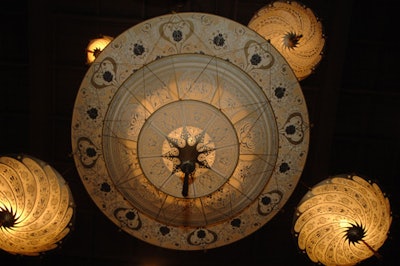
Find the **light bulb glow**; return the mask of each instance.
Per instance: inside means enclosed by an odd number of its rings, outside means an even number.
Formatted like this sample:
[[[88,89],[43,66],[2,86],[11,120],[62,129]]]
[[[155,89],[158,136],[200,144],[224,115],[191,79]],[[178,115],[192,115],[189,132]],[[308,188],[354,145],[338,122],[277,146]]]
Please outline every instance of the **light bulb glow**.
[[[91,40],[87,47],[87,63],[90,64],[94,61],[96,60],[96,59],[105,48],[113,39],[112,37],[107,36],[103,36],[103,37]]]

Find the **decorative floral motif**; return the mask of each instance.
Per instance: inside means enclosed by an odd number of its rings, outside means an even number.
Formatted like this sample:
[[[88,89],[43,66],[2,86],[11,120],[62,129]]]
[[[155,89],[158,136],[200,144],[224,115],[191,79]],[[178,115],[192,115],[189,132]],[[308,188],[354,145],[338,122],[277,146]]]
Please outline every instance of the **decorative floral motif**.
[[[275,209],[277,209],[280,202],[283,196],[282,192],[278,190],[275,190],[268,193],[262,194],[259,199],[258,208],[258,213],[263,216],[265,216],[269,214]]]
[[[218,33],[213,39],[213,43],[217,46],[221,47],[224,46],[225,42],[225,40],[224,36],[220,33]]]
[[[92,85],[97,88],[103,88],[114,84],[115,82],[116,74],[117,70],[117,66],[113,58],[108,57],[103,60],[103,61],[96,65],[93,65],[94,69],[94,72],[91,81]]]
[[[121,224],[122,228],[126,226],[131,229],[135,230],[139,230],[141,228],[142,224],[142,223],[137,211],[133,209],[122,208],[118,208],[114,211],[114,215]]]
[[[137,66],[138,62],[143,62],[144,59],[145,61],[149,53],[148,46],[150,45],[146,43],[148,41],[141,38],[139,39],[135,39],[129,43],[127,47],[128,51],[126,51],[126,57],[130,55],[132,62],[136,62],[133,65],[132,63],[132,67],[131,72],[135,72],[139,69],[140,64],[138,65]]]
[[[279,167],[279,171],[282,173],[286,173],[287,172],[291,169],[288,163],[286,162],[282,162]]]
[[[83,137],[78,140],[78,147],[79,157],[81,162],[84,167],[90,168],[94,166],[97,160],[99,155],[97,151],[98,150],[92,142],[91,140],[85,137]]]
[[[254,54],[251,56],[250,63],[255,66],[259,64],[261,61],[261,56],[258,54]]]
[[[214,243],[217,239],[218,237],[216,233],[212,231],[202,228],[200,229],[198,229],[190,233],[187,240],[190,245],[196,245],[196,246],[209,244]]]
[[[193,24],[191,21],[187,20],[183,20],[178,16],[174,16],[170,21],[161,25],[159,29],[162,38],[175,45],[177,49],[178,52],[180,52],[182,46],[185,41],[192,35],[193,31]]]
[[[286,88],[279,86],[274,89],[274,94],[278,99],[282,99],[286,94]]]
[[[92,107],[93,108],[90,108],[87,112],[88,116],[92,119],[94,120],[95,119],[98,117],[98,111],[97,109]]]
[[[137,56],[138,56],[142,55],[145,51],[145,49],[143,45],[139,43],[135,43],[133,46],[133,50],[132,48],[134,54]]]
[[[234,228],[235,227],[239,228],[241,225],[241,219],[237,218],[235,220],[234,218],[231,222],[231,224]]]
[[[248,41],[245,46],[244,48],[246,56],[247,57],[250,68],[264,69],[268,69],[269,68],[274,64],[275,60],[271,53],[265,49],[262,45],[253,41]]]
[[[243,124],[238,133],[239,133],[240,144],[242,147],[243,148],[247,150],[254,150],[257,144],[255,140],[257,140],[257,138],[256,133],[252,131],[252,128],[255,126],[248,122]]]
[[[172,34],[172,37],[175,42],[180,42],[183,38],[183,34],[181,30],[174,30]]]
[[[304,129],[305,127],[303,119],[301,114],[299,113],[292,113],[288,118],[283,128],[283,134],[288,140],[290,142],[295,145],[301,144],[304,138]]]
[[[164,236],[169,234],[170,232],[170,231],[169,227],[165,226],[161,226],[159,229],[159,232]]]
[[[111,192],[111,188],[110,184],[109,184],[105,182],[103,182],[100,187],[100,190],[104,192]]]

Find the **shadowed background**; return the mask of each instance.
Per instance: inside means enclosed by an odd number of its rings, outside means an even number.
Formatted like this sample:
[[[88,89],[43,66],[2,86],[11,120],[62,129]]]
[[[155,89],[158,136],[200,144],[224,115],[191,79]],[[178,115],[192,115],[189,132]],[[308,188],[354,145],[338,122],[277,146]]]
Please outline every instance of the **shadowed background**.
[[[60,248],[39,257],[24,257],[11,255],[0,251],[0,265],[129,265],[147,266],[212,265],[314,265],[307,257],[299,252],[291,231],[294,212],[296,205],[309,188],[330,175],[345,173],[355,173],[378,182],[384,192],[388,194],[393,212],[392,228],[388,239],[380,251],[383,261],[372,257],[361,265],[393,265],[400,260],[398,252],[400,234],[398,220],[400,198],[398,194],[400,165],[400,86],[398,80],[398,45],[396,41],[396,13],[393,0],[338,0],[301,1],[321,19],[327,37],[324,57],[315,73],[300,82],[308,107],[311,126],[311,135],[308,159],[300,182],[286,205],[273,219],[257,232],[231,245],[205,251],[178,251],[162,249],[143,242],[118,229],[94,204],[82,184],[71,155],[70,131],[73,106],[77,92],[88,67],[85,63],[85,49],[90,40],[102,34],[115,37],[134,25],[147,19],[173,12],[205,12],[229,18],[246,25],[257,10],[267,4],[268,0],[189,0],[185,1],[139,0],[95,0],[73,1],[69,0],[47,1],[12,0],[3,2],[0,11],[0,71],[1,75],[0,134],[0,154],[25,153],[46,161],[60,172],[71,188],[76,204],[75,226]]]

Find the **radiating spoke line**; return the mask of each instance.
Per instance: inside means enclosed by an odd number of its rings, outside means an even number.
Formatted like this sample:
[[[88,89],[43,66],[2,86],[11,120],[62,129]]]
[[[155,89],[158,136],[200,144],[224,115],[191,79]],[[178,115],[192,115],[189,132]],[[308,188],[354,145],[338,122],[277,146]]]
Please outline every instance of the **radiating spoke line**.
[[[262,105],[248,113],[247,115],[236,121],[232,121],[234,125],[235,125],[240,122],[247,118],[252,116],[254,113],[258,113],[257,118],[253,124],[251,129],[253,128],[256,123],[257,122],[259,121],[263,114],[268,112],[269,111],[267,107],[268,107],[268,103],[267,102],[263,102]]]
[[[123,188],[122,184],[128,183],[132,180],[137,178],[141,176],[143,176],[143,174],[142,172],[136,175],[132,176],[131,175],[132,171],[133,173],[133,169],[130,167],[128,167],[128,168],[124,174],[119,176],[118,175],[119,179],[117,180],[113,179],[115,180],[115,186],[118,187]]]
[[[174,94],[174,90],[169,87],[162,78],[153,71],[149,66],[150,65],[144,65],[143,69],[144,68],[145,68],[155,76],[165,90],[169,92],[177,99],[179,99],[179,95]],[[176,74],[176,71],[175,66],[172,62],[172,68],[175,74]],[[143,85],[144,90],[146,89],[146,85],[145,78],[143,78],[144,82],[143,80],[144,87]],[[171,58],[167,59],[173,62],[173,59]],[[175,78],[175,82],[177,82],[176,80]]]
[[[104,123],[104,125],[112,135],[103,133],[103,138],[106,137],[114,139],[116,139],[119,144],[129,149],[123,141],[131,142],[133,143],[137,143],[137,141],[131,139],[123,138],[117,135],[117,133],[114,129],[113,127],[109,126],[109,123]]]
[[[170,139],[167,134],[164,133],[155,123],[149,122],[148,121],[150,127],[151,126],[154,130],[155,128],[155,131],[167,141],[169,142],[169,138]]]
[[[218,220],[222,219],[223,220],[228,220],[232,218],[233,216],[237,214],[238,213],[233,213],[233,209],[230,203],[230,212],[227,212],[225,207],[222,210],[217,208],[213,208],[212,205],[208,205],[205,203],[203,198],[199,198],[201,203],[203,216],[205,221],[205,225],[203,226],[207,226],[211,224],[212,223],[208,221],[208,218],[206,214],[207,210],[206,212],[206,209],[210,210],[208,211],[209,213],[211,209],[213,214],[214,214],[218,213],[219,214],[214,216],[218,217]]]
[[[202,204],[203,210],[205,209],[209,209],[213,210],[213,214],[217,213],[219,214],[219,218],[217,219],[227,219],[231,218],[237,214],[232,204],[232,202],[233,201],[229,200],[229,204],[225,204],[223,209],[215,208],[213,208],[213,206],[208,204],[208,205],[204,202],[203,198],[200,198],[200,200]],[[243,196],[243,199],[248,200],[249,203],[254,201],[254,200],[244,193],[228,183],[225,183],[229,186],[238,192]],[[230,211],[229,213],[225,210],[229,209]],[[230,197],[226,197],[228,198],[230,199]],[[205,211],[202,212],[205,213]],[[247,203],[246,206],[248,205]]]
[[[107,138],[114,139],[115,139],[128,142],[137,143],[137,141],[132,139],[120,137],[115,134],[117,133],[112,132],[110,133],[114,133],[113,135],[107,134],[103,134],[102,136]],[[121,144],[123,144],[122,141]]]
[[[278,157],[278,153],[269,154],[265,153],[266,154],[259,154],[253,153],[251,154],[240,154],[240,156],[244,156],[249,155],[255,156],[269,165],[274,167],[275,166],[276,160],[272,163],[267,160],[266,158],[273,158],[277,159]]]
[[[190,93],[193,87],[197,82],[199,79],[207,69],[210,64],[216,57],[210,57],[210,59],[201,70],[199,74],[195,77],[193,81],[189,86],[189,87],[186,91],[182,96],[183,99],[187,94],[189,94]]]
[[[164,189],[165,184],[172,178],[173,178],[176,172],[177,171],[172,171],[170,175],[163,180],[163,181],[158,187],[158,189],[162,190],[163,187]]]
[[[158,212],[155,218],[157,219],[159,218],[162,211],[166,203],[167,199],[169,196],[166,194],[165,194],[161,205],[159,209],[158,208]]]
[[[268,101],[259,101],[255,102],[245,103],[238,105],[234,106],[230,106],[222,108],[219,109],[223,112],[226,112],[228,110],[242,109],[246,109],[246,107],[257,106],[263,105],[264,106],[269,104]],[[258,108],[259,109],[263,107]]]

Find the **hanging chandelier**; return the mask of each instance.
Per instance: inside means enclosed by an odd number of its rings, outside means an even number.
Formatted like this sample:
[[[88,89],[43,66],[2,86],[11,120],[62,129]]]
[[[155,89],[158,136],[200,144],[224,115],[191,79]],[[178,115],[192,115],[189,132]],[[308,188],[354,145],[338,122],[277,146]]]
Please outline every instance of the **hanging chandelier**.
[[[299,204],[295,214],[294,231],[300,249],[304,251],[313,262],[320,263],[324,265],[354,265],[374,255],[380,257],[378,250],[383,244],[387,238],[392,219],[389,201],[376,184],[356,175],[339,175],[327,179],[314,186],[303,198]]]
[[[290,66],[299,80],[303,80],[311,74],[322,59],[322,55],[325,43],[325,39],[321,22],[315,15],[311,9],[295,1],[273,1],[268,5],[263,7],[254,15],[248,24],[248,27],[254,30],[271,43],[283,56],[288,62]]]
[[[188,12],[166,15],[150,19],[134,26],[115,38],[94,61],[88,70],[77,95],[72,119],[71,138],[75,164],[87,191],[103,213],[124,231],[146,242],[169,249],[186,250],[204,250],[230,244],[247,236],[272,219],[289,198],[299,180],[308,152],[309,129],[307,107],[298,80],[280,53],[261,36],[245,26],[225,18],[210,14]]]
[[[46,163],[34,157],[25,155],[19,155],[15,156],[0,156],[0,249],[12,254],[27,255],[34,256],[53,249],[57,247],[65,236],[69,233],[72,226],[72,220],[74,212],[74,202],[69,188],[60,174],[52,167]]]

